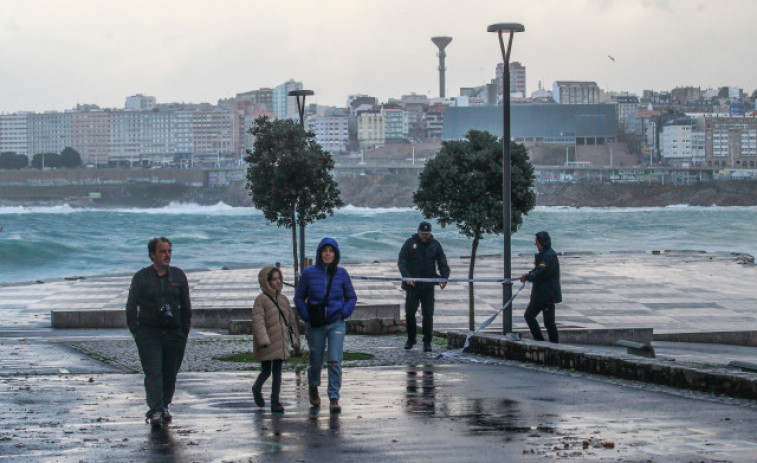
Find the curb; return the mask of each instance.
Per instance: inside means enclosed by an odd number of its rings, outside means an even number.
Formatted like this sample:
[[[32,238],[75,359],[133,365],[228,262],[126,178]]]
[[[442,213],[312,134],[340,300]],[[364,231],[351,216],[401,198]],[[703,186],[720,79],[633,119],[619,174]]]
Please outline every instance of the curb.
[[[723,368],[714,368],[672,365],[662,360],[650,360],[604,354],[585,353],[580,347],[529,341],[513,341],[505,339],[502,335],[483,334],[470,337],[468,351],[488,356],[558,368],[674,387],[753,400],[757,400],[757,375]],[[449,331],[447,335],[448,348],[461,348],[464,344],[467,332]]]

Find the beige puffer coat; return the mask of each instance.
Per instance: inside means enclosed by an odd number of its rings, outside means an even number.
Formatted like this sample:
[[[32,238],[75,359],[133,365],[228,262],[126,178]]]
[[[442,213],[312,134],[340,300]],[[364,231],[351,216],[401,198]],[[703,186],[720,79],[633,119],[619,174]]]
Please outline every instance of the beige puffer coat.
[[[252,310],[253,358],[258,361],[282,359],[286,360],[290,356],[288,347],[290,343],[288,326],[292,328],[296,343],[299,343],[299,334],[296,320],[287,297],[271,287],[267,279],[268,275],[275,267],[269,266],[262,269],[258,275],[261,292],[255,300]],[[286,318],[286,324],[282,317],[282,313]],[[279,304],[277,309],[274,299]]]

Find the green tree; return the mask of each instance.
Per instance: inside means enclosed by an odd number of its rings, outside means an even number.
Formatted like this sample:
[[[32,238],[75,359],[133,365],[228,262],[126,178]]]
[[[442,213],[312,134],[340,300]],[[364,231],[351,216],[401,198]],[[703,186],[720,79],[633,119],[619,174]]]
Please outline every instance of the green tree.
[[[25,168],[28,164],[28,158],[26,155],[18,154],[14,152],[2,152],[0,155],[0,169],[21,169]]]
[[[39,169],[48,168],[56,168],[61,166],[61,162],[60,157],[57,153],[38,153],[33,156],[32,163],[32,167]]]
[[[469,280],[474,277],[477,247],[485,234],[502,234],[503,230],[502,141],[488,132],[470,130],[464,140],[445,141],[437,155],[427,163],[419,178],[419,187],[412,197],[425,218],[435,218],[442,227],[454,223],[463,235],[473,239],[468,276]],[[535,195],[532,189],[534,182],[534,170],[529,161],[527,149],[524,145],[511,142],[511,234],[516,232],[523,222],[523,217],[535,206]],[[474,330],[474,285],[469,281],[469,329]]]
[[[82,161],[80,153],[76,150],[69,147],[65,147],[62,151],[60,155],[61,161],[61,165],[66,168],[76,168],[82,166]]]
[[[315,140],[314,134],[305,131],[299,123],[289,119],[271,120],[262,115],[255,120],[249,132],[255,137],[253,151],[248,150],[245,159],[248,163],[247,176],[247,186],[254,206],[263,212],[267,221],[292,229],[292,237],[295,278],[297,283],[299,272],[298,262],[304,267],[305,257],[305,225],[333,214],[334,210],[344,205],[340,198],[337,184],[330,173],[334,166],[334,160]],[[300,258],[298,261],[297,233],[299,227]]]

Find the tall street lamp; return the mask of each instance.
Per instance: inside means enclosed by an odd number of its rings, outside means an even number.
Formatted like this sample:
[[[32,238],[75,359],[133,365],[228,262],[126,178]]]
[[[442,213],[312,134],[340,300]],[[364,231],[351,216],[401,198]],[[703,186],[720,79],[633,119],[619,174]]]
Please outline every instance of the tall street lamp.
[[[311,96],[315,93],[311,90],[293,90],[288,92],[288,95],[296,97],[300,123],[304,130],[304,122],[305,100],[307,96]],[[306,258],[305,255],[305,227],[302,223],[299,228],[300,236],[300,273],[305,267]],[[296,225],[297,224],[293,223],[293,230]],[[297,284],[297,277],[296,282]]]
[[[497,32],[503,60],[503,91],[502,95],[503,105],[503,222],[504,245],[503,250],[504,267],[503,272],[505,281],[503,285],[503,304],[507,303],[512,296],[512,283],[508,281],[511,277],[511,181],[510,122],[510,82],[509,61],[514,33],[525,31],[524,25],[516,23],[501,23],[488,26],[487,32]],[[503,334],[512,333],[512,306],[510,305],[503,311]],[[504,42],[503,33],[509,34],[507,48]]]
[[[301,124],[304,129],[304,118],[305,102],[306,96],[311,96],[315,93],[311,90],[293,90],[288,92],[288,96],[295,96],[297,99],[297,103],[299,118]]]

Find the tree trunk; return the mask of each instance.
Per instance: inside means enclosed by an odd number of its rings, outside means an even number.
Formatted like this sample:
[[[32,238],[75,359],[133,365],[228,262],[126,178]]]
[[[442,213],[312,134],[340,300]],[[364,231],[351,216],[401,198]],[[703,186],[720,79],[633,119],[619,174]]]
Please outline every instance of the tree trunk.
[[[299,229],[300,234],[299,238],[300,242],[300,255],[301,263],[300,267],[304,270],[306,267],[307,260],[305,250],[305,224],[301,223],[299,226],[300,230]]]
[[[295,287],[297,287],[299,279],[298,257],[297,246],[297,229],[296,220],[295,210],[293,207],[292,212],[292,229],[293,251],[294,280]]]
[[[469,331],[475,331],[475,315],[474,286],[474,282],[468,282],[469,311]],[[468,275],[468,279],[474,279],[474,272],[477,248],[479,243],[480,238],[477,236],[473,239]]]

